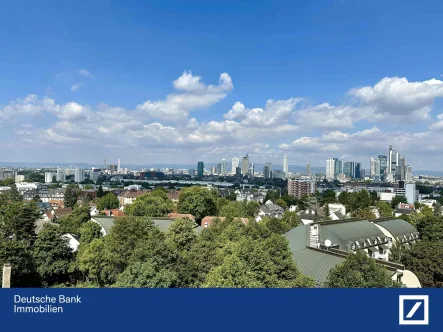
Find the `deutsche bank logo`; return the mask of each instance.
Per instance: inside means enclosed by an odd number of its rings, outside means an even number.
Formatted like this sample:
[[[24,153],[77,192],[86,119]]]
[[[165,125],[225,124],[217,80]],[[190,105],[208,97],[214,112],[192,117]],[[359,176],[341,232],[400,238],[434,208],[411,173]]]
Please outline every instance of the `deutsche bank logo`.
[[[429,325],[429,295],[399,295],[399,325]]]

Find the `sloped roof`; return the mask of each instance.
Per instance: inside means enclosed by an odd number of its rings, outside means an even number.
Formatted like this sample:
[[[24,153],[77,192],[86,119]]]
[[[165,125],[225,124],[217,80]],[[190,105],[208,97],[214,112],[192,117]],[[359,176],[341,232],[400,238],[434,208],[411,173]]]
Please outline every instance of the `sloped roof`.
[[[374,222],[379,225],[386,229],[389,232],[395,237],[401,237],[404,235],[408,235],[412,233],[415,234],[417,233],[417,229],[409,223],[407,221],[400,219],[390,219],[388,220],[383,220],[379,221],[375,220]]]
[[[347,251],[352,251],[350,249],[352,242],[357,241],[361,242],[369,238],[371,241],[378,236],[382,239],[385,237],[382,231],[373,224],[367,220],[358,220],[356,221],[328,222],[322,223],[320,225],[320,241],[323,242],[327,239],[331,240],[333,244],[338,244],[340,250]]]

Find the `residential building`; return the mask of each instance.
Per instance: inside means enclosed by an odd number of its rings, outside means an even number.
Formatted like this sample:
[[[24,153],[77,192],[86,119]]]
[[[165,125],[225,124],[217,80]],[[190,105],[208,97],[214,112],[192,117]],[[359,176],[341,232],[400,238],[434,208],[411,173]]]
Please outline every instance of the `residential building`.
[[[234,175],[236,174],[236,170],[238,166],[239,168],[239,158],[235,157],[233,158],[232,159],[231,174]]]
[[[17,183],[24,182],[25,178],[25,176],[23,175],[16,175],[15,178],[15,182]]]
[[[13,179],[15,182],[16,173],[15,171],[5,170],[0,170],[0,181],[2,181],[8,179]]]
[[[302,273],[315,279],[318,287],[324,287],[329,271],[338,265],[343,263],[348,255],[354,254],[358,251],[370,257],[375,259],[376,263],[384,267],[390,275],[393,280],[401,282],[410,288],[421,287],[420,283],[414,273],[405,269],[403,265],[389,261],[390,249],[393,243],[396,242],[407,248],[418,239],[418,231],[406,221],[399,219],[383,219],[372,222],[367,220],[331,221],[317,222],[296,227],[285,234],[294,260]]]
[[[293,179],[288,179],[288,194],[292,196],[294,196],[300,198],[301,196],[314,194],[316,189],[316,182],[314,178],[305,176],[301,176]]]
[[[99,172],[93,171],[91,171],[90,174],[90,180],[95,181],[93,182],[97,182],[99,178]]]
[[[85,179],[85,171],[86,170],[77,168],[78,169],[75,169],[74,177],[74,181],[77,183],[83,182]]]
[[[66,170],[64,169],[59,168],[57,169],[56,180],[59,182],[66,182]]]
[[[132,204],[137,198],[146,193],[147,192],[139,191],[126,191],[124,192],[123,192],[118,195],[118,199],[120,204],[120,206],[125,206],[129,204]]]
[[[283,164],[283,172],[286,176],[289,172],[288,165],[288,160],[287,155],[284,155]]]
[[[257,218],[256,216],[256,221],[258,222],[262,220],[266,217],[281,218],[282,218],[284,211],[284,209],[278,205],[274,204],[271,200],[267,200],[264,205],[260,206],[260,208]]]
[[[55,180],[57,180],[57,173],[53,172],[45,172],[45,183],[52,183],[54,178],[55,175]]]
[[[204,172],[204,162],[200,161],[199,161],[197,165],[197,176],[201,178],[202,176],[203,178]]]
[[[244,176],[248,175],[249,171],[249,158],[247,153],[246,156],[242,158],[241,174]]]

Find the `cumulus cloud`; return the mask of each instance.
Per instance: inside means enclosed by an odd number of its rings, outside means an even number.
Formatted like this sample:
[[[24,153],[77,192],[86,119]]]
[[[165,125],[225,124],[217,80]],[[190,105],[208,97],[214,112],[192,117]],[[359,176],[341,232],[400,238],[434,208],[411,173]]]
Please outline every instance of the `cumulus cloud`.
[[[36,95],[30,94],[24,98],[15,100],[11,102],[6,106],[0,109],[0,123],[19,117],[24,115],[28,116],[32,116],[40,114],[46,111],[52,111],[57,107],[54,100],[46,97],[41,99]]]
[[[72,90],[70,91],[75,91],[79,89],[81,86],[82,88],[82,84],[76,83],[77,84],[73,84],[70,89]]]
[[[356,101],[362,105],[369,106],[375,114],[387,114],[395,116],[412,116],[415,118],[427,119],[432,110],[432,106],[436,98],[443,98],[443,81],[435,79],[419,82],[409,82],[406,78],[392,77],[385,77],[375,85],[352,89],[347,93],[356,99]]]
[[[202,81],[201,77],[192,75],[192,72],[184,72],[180,77],[173,82],[174,87],[183,93],[177,93],[168,95],[165,100],[151,101],[149,100],[137,106],[137,110],[153,118],[169,121],[181,121],[187,118],[190,112],[198,110],[204,110],[217,103],[226,97],[227,93],[233,89],[232,78],[226,73],[221,73],[218,85],[205,85]]]

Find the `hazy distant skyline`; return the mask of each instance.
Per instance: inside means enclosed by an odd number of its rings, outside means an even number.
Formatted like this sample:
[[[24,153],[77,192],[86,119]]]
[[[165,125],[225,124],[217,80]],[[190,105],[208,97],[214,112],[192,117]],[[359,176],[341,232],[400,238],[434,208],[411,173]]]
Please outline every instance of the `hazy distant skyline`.
[[[193,6],[191,2],[170,1],[162,3],[132,4],[99,1],[84,5],[69,3],[8,3],[0,13],[0,38],[5,46],[0,55],[0,161],[77,162],[100,164],[104,158],[115,164],[119,158],[126,164],[193,164],[200,160],[210,164],[249,154],[252,162],[281,164],[286,153],[290,165],[310,165],[323,168],[327,158],[362,162],[362,168],[369,169],[369,158],[388,153],[389,143],[417,170],[442,170],[443,136],[443,74],[440,18],[443,6],[440,1],[402,4],[377,1],[369,2],[331,1],[314,2],[225,3]]]

